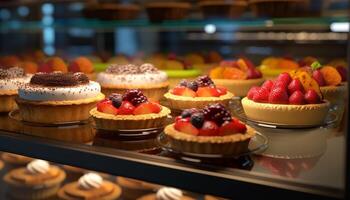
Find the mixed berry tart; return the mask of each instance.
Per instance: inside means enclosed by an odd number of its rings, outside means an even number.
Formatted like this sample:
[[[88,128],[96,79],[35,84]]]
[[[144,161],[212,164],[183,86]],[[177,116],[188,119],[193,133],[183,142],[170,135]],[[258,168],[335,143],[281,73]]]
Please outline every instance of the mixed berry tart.
[[[141,65],[135,65],[131,64],[121,65],[115,64],[108,67],[105,72],[102,72],[97,75],[97,82],[101,83],[102,91],[106,96],[112,93],[123,93],[129,89],[138,89],[142,91],[146,96],[154,101],[158,101],[162,98],[164,93],[168,90],[169,83],[167,74],[164,72],[159,70],[151,64],[146,63]]]
[[[289,125],[299,125],[310,126],[323,124],[327,115],[329,108],[329,103],[323,99],[319,85],[306,71],[297,71],[290,74],[286,72],[279,75],[275,81],[269,80],[265,82],[261,87],[252,87],[249,91],[247,97],[242,99],[242,105],[245,113],[248,118],[258,121],[270,123],[275,123]]]
[[[221,103],[227,105],[234,95],[230,92],[224,87],[216,86],[209,76],[199,76],[196,80],[192,81],[182,80],[176,87],[172,89],[164,95],[170,105],[171,109],[183,110],[189,108],[202,108],[211,103]]]
[[[252,62],[247,59],[240,58],[236,61],[222,61],[219,66],[213,68],[210,72],[210,76],[213,80],[215,84],[224,86],[225,87],[236,96],[244,97],[252,86],[260,86],[264,81],[261,72],[256,68]]]
[[[18,97],[16,100],[22,120],[30,122],[43,123],[60,123],[81,121],[89,119],[90,117],[89,111],[94,107],[98,101],[104,99],[104,96],[101,92],[100,85],[96,82],[90,81],[86,75],[82,73],[63,73],[61,72],[45,73],[40,72],[33,75],[30,82],[21,86],[18,91]]]
[[[4,69],[0,68],[0,112],[8,112],[17,108],[16,101],[15,103],[15,99],[17,96],[18,92],[18,88],[22,85],[30,81],[30,76],[26,75],[24,70],[22,68],[16,67],[11,67],[13,68]]]
[[[255,135],[255,131],[238,120],[239,119],[232,118],[230,112],[226,109],[224,105],[218,103],[208,105],[202,109],[193,108],[184,110],[181,115],[176,118],[175,123],[167,126],[164,131],[169,141],[172,149],[182,152],[204,154],[236,155],[247,152],[250,139]]]
[[[101,101],[97,105],[97,107],[91,110],[90,113],[93,117],[96,123],[96,128],[104,130],[121,130],[136,129],[159,128],[163,127],[165,125],[167,117],[170,113],[169,109],[155,102],[151,102],[141,91],[136,89],[128,90],[123,94],[113,93],[107,98]]]

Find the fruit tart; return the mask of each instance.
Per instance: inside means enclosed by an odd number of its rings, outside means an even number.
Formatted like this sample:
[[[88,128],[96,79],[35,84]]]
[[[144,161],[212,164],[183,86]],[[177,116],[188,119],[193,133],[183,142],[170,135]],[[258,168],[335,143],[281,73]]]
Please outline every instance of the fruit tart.
[[[16,100],[22,120],[30,122],[43,123],[48,123],[46,124],[73,122],[86,120],[90,117],[89,112],[96,104],[100,100],[104,99],[104,95],[99,91],[101,90],[100,85],[96,82],[90,81],[86,75],[82,73],[64,73],[60,72],[48,73],[44,73],[40,72],[33,75],[29,83],[21,86],[18,91],[18,97]]]
[[[257,69],[255,67],[252,62],[247,59],[240,58],[236,61],[222,61],[218,66],[213,68],[209,73],[215,84],[220,85],[225,87],[236,96],[242,96],[240,97],[246,96],[247,93],[252,86],[260,86],[264,81],[261,72]]]
[[[138,129],[156,128],[160,128],[164,126],[166,122],[167,117],[170,113],[169,109],[155,102],[149,101],[147,97],[139,90],[135,89],[130,89],[132,90],[128,90],[123,94],[113,93],[107,98],[101,101],[97,105],[97,107],[91,110],[90,113],[93,117],[95,121],[97,130],[98,129],[115,131],[119,130]]]
[[[90,80],[95,80],[96,78],[96,72],[95,74],[93,63],[86,57],[81,56],[76,58],[70,62],[68,68],[69,72],[74,72],[72,73],[78,72],[82,72],[88,76]]]
[[[97,82],[101,83],[102,91],[106,96],[112,93],[123,93],[129,89],[138,89],[142,91],[146,96],[154,101],[160,100],[168,89],[169,84],[167,75],[165,72],[158,70],[153,64],[146,63],[141,65],[136,65],[130,64],[122,65],[114,64],[108,67],[105,72],[102,72],[97,75]]]
[[[302,72],[294,75],[285,72],[280,74],[275,81],[269,80],[265,81],[261,87],[252,87],[249,91],[247,97],[242,99],[242,105],[245,113],[248,118],[254,120],[268,123],[289,125],[308,126],[320,125],[324,123],[326,117],[329,109],[329,102],[323,99],[318,83],[306,72]]]
[[[15,101],[16,96],[17,98],[18,91],[18,87],[30,81],[30,76],[26,75],[24,70],[22,68],[16,67],[11,67],[13,68],[4,69],[0,68],[0,112],[8,112],[17,108],[16,102]]]
[[[164,95],[169,104],[170,108],[178,110],[181,110],[189,108],[202,108],[211,103],[221,103],[227,105],[234,95],[230,92],[224,87],[216,86],[209,76],[199,76],[196,80],[192,81],[182,80],[176,87],[172,89]]]
[[[167,187],[162,187],[155,193],[148,194],[141,197],[136,200],[194,200],[194,198],[188,196],[182,193],[184,192],[180,190],[175,188]]]
[[[230,112],[221,104],[217,103],[208,105],[202,109],[193,108],[184,110],[181,114],[181,116],[176,117],[175,123],[169,125],[165,128],[164,132],[168,139],[170,145],[174,150],[182,152],[204,154],[236,155],[247,152],[249,142],[252,137],[255,136],[255,131],[241,122],[237,119],[232,118]]]
[[[297,69],[300,67],[298,62],[297,62],[292,59],[284,57],[266,57],[261,63],[259,67],[259,68],[262,73],[264,78],[269,79],[274,79],[280,74],[284,72],[289,72],[293,70]]]

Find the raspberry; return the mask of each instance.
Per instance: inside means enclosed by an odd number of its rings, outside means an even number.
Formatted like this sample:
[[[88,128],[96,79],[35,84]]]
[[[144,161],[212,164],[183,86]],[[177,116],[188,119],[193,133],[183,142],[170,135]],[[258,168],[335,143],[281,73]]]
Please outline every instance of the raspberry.
[[[196,81],[198,85],[198,87],[214,86],[215,85],[214,83],[209,76],[205,75],[206,76],[201,76],[196,79]]]
[[[118,108],[120,107],[122,103],[123,97],[121,94],[116,93],[112,93],[109,97],[109,101],[110,100],[112,101],[112,105],[117,108]]]
[[[217,104],[211,104],[207,106],[203,109],[205,121],[206,120],[217,122],[215,123],[219,126],[221,126],[224,122],[228,121],[229,123],[232,119],[230,112],[225,108],[225,106],[219,103],[215,103]]]
[[[148,101],[146,96],[144,96],[142,92],[140,90],[136,89],[130,89],[132,90],[127,90],[125,94],[123,96],[123,101],[128,101],[134,106],[136,106],[140,104]]]

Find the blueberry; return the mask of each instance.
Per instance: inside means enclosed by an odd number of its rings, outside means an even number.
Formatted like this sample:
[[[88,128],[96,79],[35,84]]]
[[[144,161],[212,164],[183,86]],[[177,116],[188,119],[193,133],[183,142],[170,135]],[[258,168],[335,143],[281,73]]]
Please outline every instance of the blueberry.
[[[192,81],[187,83],[187,87],[194,91],[197,91],[198,89],[198,83],[196,81]]]
[[[180,81],[179,86],[182,86],[187,87],[188,82],[186,82],[188,81],[184,79]]]
[[[190,109],[186,109],[181,113],[181,117],[184,118],[191,117],[192,114],[198,111],[196,108],[192,108]]]
[[[196,112],[198,113],[195,113],[191,116],[190,121],[192,125],[199,129],[200,128],[203,126],[204,120],[204,114],[200,112]]]
[[[119,108],[121,106],[123,97],[122,96],[121,94],[113,93],[109,96],[109,100],[113,101],[112,102],[112,105],[117,108]]]

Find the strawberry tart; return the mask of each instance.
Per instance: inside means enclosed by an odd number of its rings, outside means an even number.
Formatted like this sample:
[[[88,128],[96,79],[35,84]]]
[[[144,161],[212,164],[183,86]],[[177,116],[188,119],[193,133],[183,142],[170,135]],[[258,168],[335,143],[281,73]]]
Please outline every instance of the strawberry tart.
[[[252,86],[260,86],[264,81],[261,72],[255,68],[252,62],[246,59],[241,58],[236,61],[222,61],[219,66],[213,68],[210,72],[210,76],[213,80],[215,84],[220,85],[225,87],[236,96],[240,96],[243,97],[247,95],[247,93]]]
[[[1,69],[0,67],[0,112],[8,112],[17,108],[16,104],[15,99],[18,93],[18,87],[30,81],[30,76],[26,75],[23,69],[18,67],[11,67],[13,68],[5,69]]]
[[[168,90],[169,83],[167,74],[164,72],[159,70],[151,64],[146,63],[141,65],[135,65],[131,64],[121,65],[116,64],[108,67],[105,72],[102,72],[97,75],[97,82],[101,83],[102,91],[106,96],[112,93],[124,93],[128,89],[138,89],[142,91],[146,96],[154,101],[158,101],[162,98],[164,93]]]
[[[255,131],[241,122],[237,119],[232,118],[230,112],[226,109],[224,105],[218,103],[208,105],[202,109],[193,108],[184,110],[180,116],[176,117],[175,123],[167,126],[164,131],[165,134],[169,140],[169,143],[172,148],[177,151],[190,153],[209,154],[232,155],[238,155],[248,150],[248,145],[251,138],[255,135]]]
[[[43,123],[57,123],[74,122],[88,119],[90,117],[89,112],[96,104],[100,100],[104,99],[104,95],[99,91],[101,90],[100,85],[96,82],[90,81],[86,75],[82,73],[64,73],[60,72],[48,73],[44,73],[40,72],[33,75],[30,82],[21,86],[18,91],[18,97],[16,100],[22,120],[30,122]]]
[[[164,96],[169,103],[171,108],[174,109],[181,110],[189,108],[202,108],[211,103],[221,103],[228,106],[229,101],[235,96],[224,87],[220,87],[216,86],[209,76],[199,76],[196,80],[192,81],[183,80],[174,88],[167,92]]]
[[[265,82],[261,87],[252,87],[249,91],[247,97],[242,99],[242,105],[246,116],[250,119],[262,122],[288,125],[311,126],[323,124],[329,109],[329,102],[325,101],[322,97],[318,83],[306,72],[291,75],[286,72],[279,75],[275,81],[269,80]]]
[[[136,89],[128,90],[123,94],[113,93],[107,98],[101,101],[97,104],[97,107],[91,110],[90,113],[93,117],[96,123],[96,128],[104,130],[121,130],[136,129],[159,128],[164,126],[168,115],[170,114],[170,110],[167,108],[155,102],[151,102],[141,91]]]

